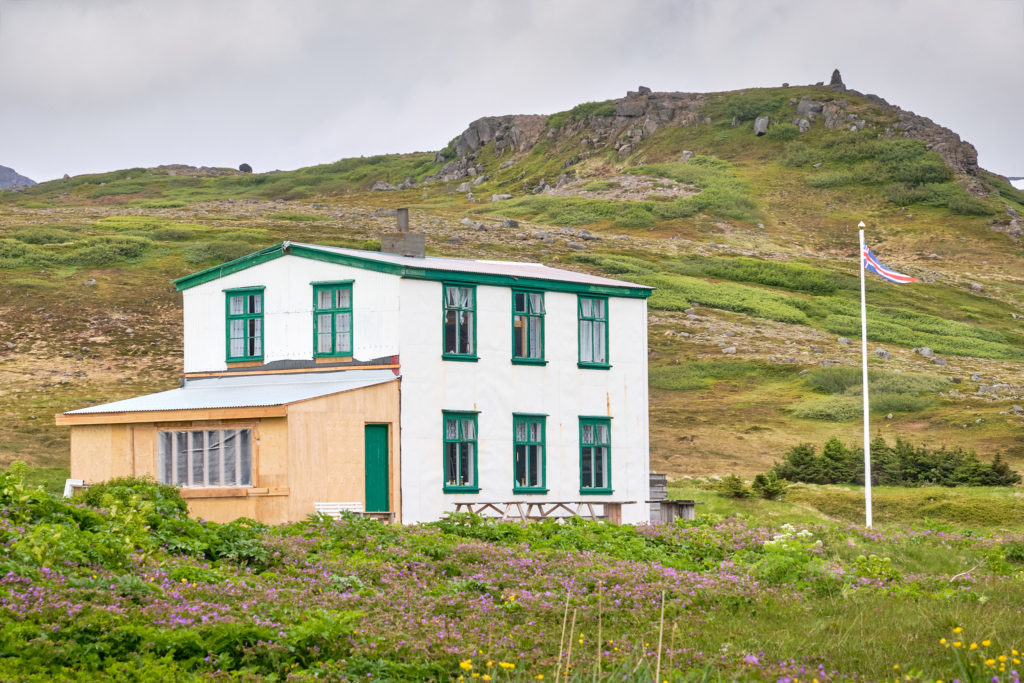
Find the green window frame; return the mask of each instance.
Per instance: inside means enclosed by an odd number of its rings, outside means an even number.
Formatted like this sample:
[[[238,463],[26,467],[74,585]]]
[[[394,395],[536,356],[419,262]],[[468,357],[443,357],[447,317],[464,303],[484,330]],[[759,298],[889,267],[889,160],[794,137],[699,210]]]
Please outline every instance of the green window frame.
[[[444,283],[442,288],[443,300],[442,359],[468,361],[478,361],[476,353],[477,344],[476,327],[476,287],[472,285]]]
[[[612,493],[611,465],[611,419],[607,417],[580,417],[580,493],[586,495]]]
[[[513,492],[519,494],[540,494],[547,493],[546,482],[546,415],[513,414]]]
[[[263,286],[225,290],[226,320],[226,360],[230,362],[262,360],[264,356],[264,325]]]
[[[478,463],[477,444],[477,413],[465,411],[442,411],[443,444],[443,470],[444,482],[443,489],[445,493],[474,493],[479,491],[477,461]]]
[[[341,282],[313,283],[314,357],[351,357],[353,353],[353,302],[352,281]]]
[[[579,353],[578,366],[588,368],[601,368],[606,369],[610,367],[609,359],[608,298],[604,297],[578,295],[578,343]]]
[[[545,305],[543,292],[524,290],[512,290],[512,362],[519,364],[546,364],[544,357],[544,329]]]

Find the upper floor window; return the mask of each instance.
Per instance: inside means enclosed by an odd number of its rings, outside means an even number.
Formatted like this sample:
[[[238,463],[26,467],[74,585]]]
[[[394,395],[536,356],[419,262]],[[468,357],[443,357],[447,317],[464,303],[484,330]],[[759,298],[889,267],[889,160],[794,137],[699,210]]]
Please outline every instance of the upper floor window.
[[[580,367],[609,367],[608,338],[608,301],[606,297],[581,296],[578,299],[578,324],[579,360]]]
[[[320,357],[343,356],[351,356],[353,347],[352,326],[352,283],[332,283],[314,284],[314,324],[315,356]]]
[[[477,414],[473,412],[452,412],[444,411],[443,416],[444,465],[444,492],[478,492],[477,463]]]
[[[232,290],[226,290],[227,356],[228,362],[235,361],[263,360],[263,287]]]
[[[610,418],[580,417],[580,471],[581,477],[580,490],[582,494],[595,493],[611,493],[611,459],[610,436]]]
[[[545,416],[527,415],[513,415],[514,441],[514,460],[513,464],[514,480],[514,493],[546,493],[546,478],[545,427],[546,420]]]
[[[542,363],[544,359],[544,294],[540,292],[519,291],[513,290],[512,295],[513,300],[512,329],[513,336],[512,349],[513,362],[522,363]]]
[[[455,360],[476,360],[476,287],[469,285],[447,285],[443,285],[443,358]]]
[[[189,487],[211,487],[252,486],[252,429],[235,429],[160,431],[158,441],[158,478],[160,483]]]

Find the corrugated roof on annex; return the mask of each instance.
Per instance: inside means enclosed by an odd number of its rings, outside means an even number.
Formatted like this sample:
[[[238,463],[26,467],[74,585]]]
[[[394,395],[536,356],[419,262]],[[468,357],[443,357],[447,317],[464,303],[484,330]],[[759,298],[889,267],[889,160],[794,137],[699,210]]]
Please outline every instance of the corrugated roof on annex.
[[[63,414],[72,415],[106,413],[143,412],[274,406],[283,405],[389,382],[399,379],[392,370],[349,370],[327,373],[313,373],[185,379],[184,387],[71,411]]]

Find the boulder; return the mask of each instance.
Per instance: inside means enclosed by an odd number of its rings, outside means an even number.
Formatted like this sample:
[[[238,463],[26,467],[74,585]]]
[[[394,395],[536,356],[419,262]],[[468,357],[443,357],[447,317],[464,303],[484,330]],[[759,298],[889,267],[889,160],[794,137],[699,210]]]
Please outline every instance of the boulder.
[[[465,193],[470,191],[471,187],[469,182],[462,182],[455,190],[460,193]]]
[[[737,352],[737,347],[732,346],[721,349],[721,353],[728,355],[735,355]]]
[[[843,344],[847,344],[848,345],[852,343],[850,338],[846,337],[838,337],[837,339],[837,343]]]
[[[377,192],[378,191],[385,191],[396,190],[397,188],[393,185],[381,180],[377,180],[371,187],[371,191]]]
[[[512,198],[512,194],[493,194],[488,201],[493,202],[507,200]]]
[[[941,357],[936,356],[932,358],[933,365],[942,366],[947,366],[947,360]]]
[[[252,166],[247,163],[243,163],[239,165],[238,170],[243,173],[253,173]]]
[[[501,223],[502,227],[507,228],[515,228],[519,227],[519,223],[516,220],[508,218],[504,218]]]
[[[755,135],[759,136],[763,136],[767,132],[769,124],[769,117],[766,116],[756,117],[754,124],[754,131]]]
[[[934,357],[934,352],[931,348],[927,347],[917,347],[912,350],[925,358],[930,358]]]
[[[892,357],[890,352],[882,348],[876,348],[874,352],[876,356],[886,361],[891,360]]]

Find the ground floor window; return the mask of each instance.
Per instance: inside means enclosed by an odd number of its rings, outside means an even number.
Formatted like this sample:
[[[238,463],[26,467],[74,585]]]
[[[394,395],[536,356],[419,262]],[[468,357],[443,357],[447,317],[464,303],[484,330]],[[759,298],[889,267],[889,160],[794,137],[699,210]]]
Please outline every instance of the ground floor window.
[[[545,416],[515,415],[513,419],[514,433],[514,493],[545,493]]]
[[[611,493],[611,483],[610,418],[602,418],[580,417],[580,444],[581,462],[580,466],[581,480],[581,493]]]
[[[163,431],[159,433],[158,448],[158,478],[161,483],[187,487],[205,487],[252,486],[252,429],[237,429]]]
[[[444,491],[449,492],[478,492],[477,467],[477,414],[470,412],[454,412],[444,411],[443,417],[444,461]]]

